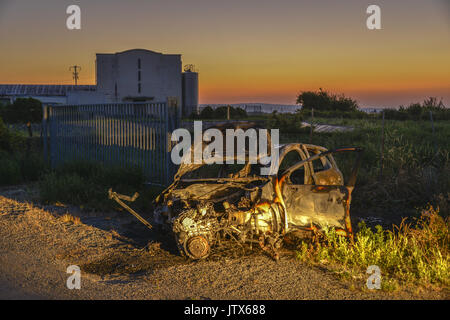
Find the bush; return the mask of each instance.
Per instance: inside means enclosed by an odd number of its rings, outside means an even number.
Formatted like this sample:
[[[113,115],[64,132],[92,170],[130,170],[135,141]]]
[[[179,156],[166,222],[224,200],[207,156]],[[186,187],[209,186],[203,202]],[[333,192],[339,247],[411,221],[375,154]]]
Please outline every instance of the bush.
[[[194,115],[190,116],[193,118],[202,119],[227,119],[228,107],[229,106],[222,106],[215,109],[209,106],[204,107],[198,116]],[[233,119],[238,119],[247,118],[247,112],[243,109],[238,107],[234,107],[230,106],[230,118]]]
[[[43,157],[41,153],[29,152],[31,153],[24,153],[20,155],[16,156],[20,164],[21,175],[22,181],[26,182],[27,181],[37,181],[40,177],[46,170],[46,166],[44,162]]]
[[[4,151],[0,151],[0,185],[11,185],[20,183],[22,179],[21,177],[20,166],[18,162],[14,158]]]
[[[320,88],[318,92],[310,91],[305,91],[300,94],[297,98],[297,103],[302,105],[302,109],[312,109],[324,111],[326,110],[341,111],[353,111],[357,110],[358,106],[356,101],[350,98],[344,96],[343,94],[339,95],[332,94],[325,91]]]
[[[9,148],[9,132],[4,123],[2,118],[0,116],[0,150],[8,150]]]
[[[302,113],[298,111],[294,114],[280,114],[274,111],[271,115],[266,122],[266,127],[270,129],[279,129],[283,133],[294,133],[305,132],[303,133],[309,132],[310,128],[302,127],[302,122],[303,118]]]
[[[14,103],[0,108],[0,117],[2,117],[6,123],[25,123],[29,122],[34,123],[40,123],[42,120],[42,103],[38,100],[31,98],[19,98],[14,101]]]
[[[46,169],[40,152],[35,152],[31,147],[27,148],[27,139],[7,129],[0,117],[0,185],[8,185],[37,180],[42,172]],[[31,146],[32,141],[28,140]]]
[[[200,118],[203,119],[213,119],[215,115],[214,111],[211,106],[206,106],[200,113]]]
[[[433,118],[435,120],[450,120],[450,109],[446,108],[443,103],[442,100],[438,101],[436,97],[429,97],[422,102],[422,104],[418,103],[411,103],[408,107],[400,106],[398,110],[394,109],[384,109],[386,119],[395,120],[430,120],[430,112],[432,112]]]
[[[1,117],[0,118],[0,150],[2,150],[11,152],[13,148],[14,143],[13,142],[14,138],[13,135],[8,129],[4,123]]]
[[[0,151],[0,185],[11,185],[25,182],[38,180],[42,173],[45,171],[46,167],[41,156],[39,154],[11,153]]]

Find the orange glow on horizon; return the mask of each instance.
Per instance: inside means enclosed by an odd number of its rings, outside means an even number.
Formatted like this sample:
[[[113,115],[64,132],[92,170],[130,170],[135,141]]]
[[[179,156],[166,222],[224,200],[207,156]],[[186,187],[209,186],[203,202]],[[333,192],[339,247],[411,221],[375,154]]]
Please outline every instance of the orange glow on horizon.
[[[383,30],[369,31],[365,28],[366,5],[358,0],[348,0],[343,2],[325,1],[265,1],[261,0],[195,1],[177,1],[176,10],[169,0],[157,0],[146,2],[130,0],[131,3],[78,0],[85,17],[80,31],[68,31],[64,23],[66,3],[46,0],[39,3],[23,1],[0,3],[0,38],[2,45],[0,52],[0,84],[74,84],[69,66],[76,64],[82,66],[78,84],[95,84],[95,53],[118,52],[134,48],[142,48],[164,53],[181,53],[183,64],[195,64],[199,72],[199,96],[201,104],[217,103],[259,102],[294,104],[298,94],[302,91],[323,89],[357,99],[363,105],[394,105],[413,102],[431,96],[443,97],[445,105],[450,106],[450,30],[448,22],[442,14],[444,8],[436,0],[425,1],[407,10],[403,9],[411,3],[406,0],[383,3]],[[110,19],[120,13],[121,19]]]

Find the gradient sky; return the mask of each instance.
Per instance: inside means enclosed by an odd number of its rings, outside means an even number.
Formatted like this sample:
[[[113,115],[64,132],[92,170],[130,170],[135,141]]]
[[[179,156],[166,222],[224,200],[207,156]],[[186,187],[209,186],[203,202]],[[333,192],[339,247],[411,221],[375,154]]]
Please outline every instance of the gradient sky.
[[[357,99],[361,106],[396,106],[422,100],[428,96],[442,97],[446,106],[450,106],[450,0],[370,0],[271,0],[139,0],[120,1],[116,0],[48,1],[0,0],[0,83],[38,84],[42,83],[69,84],[73,82],[69,68],[72,64],[82,65],[79,84],[95,84],[95,53],[112,53],[134,48],[144,48],[159,52],[182,54],[183,64],[195,64],[200,73],[200,103],[221,103],[260,102],[294,104],[297,94],[304,90],[316,90],[320,87],[338,93],[343,93]],[[78,31],[66,30],[66,7],[71,4],[77,4],[81,7],[82,29]],[[371,31],[366,28],[366,9],[371,3],[381,6],[382,30]]]

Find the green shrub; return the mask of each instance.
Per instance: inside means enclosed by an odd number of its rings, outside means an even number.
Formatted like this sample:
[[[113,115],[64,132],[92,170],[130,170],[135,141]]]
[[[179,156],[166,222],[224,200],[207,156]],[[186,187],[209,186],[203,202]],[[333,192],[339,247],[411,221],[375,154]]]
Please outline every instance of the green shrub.
[[[42,103],[38,100],[31,98],[19,98],[14,101],[14,103],[0,108],[0,117],[2,117],[6,123],[25,123],[29,122],[34,123],[40,123],[42,120]]]
[[[411,103],[408,107],[400,106],[398,110],[394,109],[384,109],[386,119],[397,120],[403,120],[401,121],[410,120],[430,120],[430,112],[432,112],[433,120],[450,120],[450,109],[446,108],[443,103],[442,100],[438,101],[436,97],[431,97],[424,100],[422,104],[418,103]]]
[[[33,181],[37,181],[46,168],[41,156],[37,154],[32,154],[28,155],[24,154],[13,154],[2,151],[0,151],[0,185],[10,185]]]
[[[301,112],[297,112],[293,114],[280,114],[275,111],[271,115],[266,122],[266,127],[272,129],[280,129],[281,133],[307,133],[310,129],[302,126],[303,116]]]
[[[47,168],[44,162],[42,154],[34,152],[24,153],[19,156],[17,156],[20,163],[21,176],[23,181],[37,181],[43,173]]]
[[[12,147],[11,142],[11,134],[8,129],[4,123],[2,118],[0,116],[0,150],[2,150],[11,151]]]
[[[343,94],[339,95],[332,94],[320,88],[318,92],[312,91],[305,91],[300,94],[297,98],[297,103],[302,105],[302,109],[307,109],[309,110],[313,108],[316,110],[327,111],[325,110],[342,111],[352,111],[357,110],[358,106],[356,101],[350,98],[344,96]]]
[[[24,152],[27,141],[27,138],[19,134],[8,129],[0,116],[0,150],[2,150],[13,153],[20,152]]]
[[[227,119],[228,111],[228,106],[222,106],[215,109],[209,106],[205,106],[207,107],[203,108],[199,115],[192,114],[190,118],[197,119]],[[238,107],[234,107],[230,106],[230,119],[241,119],[246,118],[248,117],[247,112],[243,109]]]
[[[237,107],[227,106],[222,106],[217,108],[214,111],[214,118],[217,119],[227,119],[228,111],[228,107],[230,110],[230,118],[233,119],[240,119],[248,117],[246,111],[241,108]]]
[[[45,166],[40,149],[37,153],[32,146],[32,141],[8,130],[0,117],[0,185],[7,185],[20,183],[28,181],[34,181],[38,179],[40,175],[45,169]],[[30,148],[27,148],[27,143],[30,143]]]
[[[354,243],[350,243],[346,238],[336,235],[334,229],[327,230],[323,236],[323,240],[309,246],[305,243],[301,243],[296,257],[303,261],[314,261],[318,263],[335,264],[331,267],[338,267],[354,273],[364,273],[369,265],[375,265],[381,268],[383,280],[388,282],[396,279],[411,282],[425,284],[432,283],[446,286],[450,285],[449,229],[450,223],[449,218],[445,219],[439,215],[439,211],[429,206],[413,224],[408,224],[404,221],[397,227],[390,231],[383,230],[381,226],[377,226],[374,232],[363,223],[358,226],[360,230],[356,233]]]
[[[9,154],[5,152],[0,150],[0,185],[11,185],[20,183],[22,181],[22,177],[20,169],[20,165],[18,161],[13,157]]]
[[[204,119],[213,119],[215,115],[213,108],[209,106],[204,107],[200,113],[199,118]]]

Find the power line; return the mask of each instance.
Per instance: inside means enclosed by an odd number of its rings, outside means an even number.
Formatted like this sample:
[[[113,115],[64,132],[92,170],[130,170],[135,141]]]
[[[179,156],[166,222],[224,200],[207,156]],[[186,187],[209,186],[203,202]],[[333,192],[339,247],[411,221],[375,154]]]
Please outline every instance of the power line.
[[[76,65],[69,67],[69,71],[73,70],[73,78],[75,82],[75,86],[77,86],[77,84],[79,77],[79,71],[81,71],[81,67]]]

